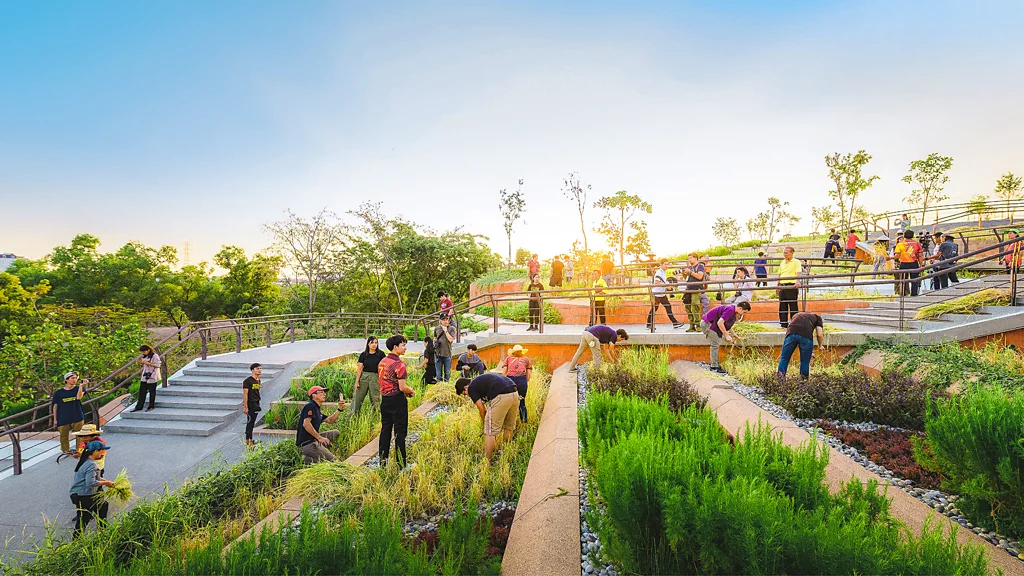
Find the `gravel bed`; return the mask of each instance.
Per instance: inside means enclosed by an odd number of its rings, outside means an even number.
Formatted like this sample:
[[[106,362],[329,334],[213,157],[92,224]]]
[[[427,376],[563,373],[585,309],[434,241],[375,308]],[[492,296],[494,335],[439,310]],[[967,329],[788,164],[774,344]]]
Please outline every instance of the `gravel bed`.
[[[442,521],[451,519],[454,515],[454,511],[448,513],[430,516],[423,512],[418,518],[406,522],[403,527],[403,531],[404,535],[411,537],[417,536],[424,531],[429,532],[436,532],[439,525]],[[478,508],[478,513],[481,517],[485,515],[493,519],[501,512],[505,510],[515,511],[517,507],[517,502],[504,500],[488,504],[481,504]]]
[[[946,516],[1012,556],[1024,561],[1024,547],[1021,542],[1007,538],[985,528],[974,525],[964,517],[956,506],[957,495],[915,487],[912,481],[898,476],[888,469],[873,462],[855,448],[844,444],[833,436],[825,434],[814,425],[819,421],[827,421],[837,426],[864,431],[871,431],[885,429],[904,431],[904,429],[867,422],[834,421],[820,418],[808,419],[794,417],[788,411],[772,402],[761,393],[760,389],[744,385],[731,376],[715,375],[728,383],[737,391],[762,409],[776,417],[793,422],[870,471],[876,473],[886,481],[909,495],[922,501],[937,512]],[[708,367],[706,363],[699,363],[703,366]]]
[[[581,460],[579,476],[580,490],[580,516],[581,576],[616,576],[617,572],[611,562],[604,557],[602,545],[597,534],[590,529],[586,518],[593,512],[600,515],[604,515],[604,508],[599,504],[590,505],[588,494],[588,471]],[[586,376],[586,365],[581,365],[577,374],[578,386],[578,403],[580,407],[585,407],[588,383]]]

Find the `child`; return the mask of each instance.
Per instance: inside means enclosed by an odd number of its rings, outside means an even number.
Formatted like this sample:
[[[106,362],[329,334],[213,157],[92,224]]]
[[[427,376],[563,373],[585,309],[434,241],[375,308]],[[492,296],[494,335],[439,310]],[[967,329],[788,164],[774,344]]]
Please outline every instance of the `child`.
[[[69,492],[72,501],[76,507],[76,520],[73,538],[79,536],[94,517],[105,520],[108,512],[108,504],[97,497],[101,487],[114,487],[114,482],[102,479],[95,462],[104,458],[106,450],[110,448],[100,441],[93,441],[85,446],[75,471],[73,484]]]
[[[86,424],[78,431],[71,434],[77,438],[76,446],[79,453],[84,452],[87,445],[93,441],[98,441],[105,444],[105,442],[100,435],[102,431],[92,424]],[[105,468],[105,456],[94,459],[96,467],[100,471],[100,476],[103,477]]]

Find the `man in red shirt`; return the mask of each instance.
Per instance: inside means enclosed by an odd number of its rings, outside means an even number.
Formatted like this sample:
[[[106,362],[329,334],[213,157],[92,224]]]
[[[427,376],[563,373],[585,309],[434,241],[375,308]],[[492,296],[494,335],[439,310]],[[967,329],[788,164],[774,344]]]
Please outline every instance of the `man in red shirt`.
[[[540,266],[539,257],[537,254],[533,254],[531,259],[527,262],[528,270],[528,274],[531,279],[536,273],[537,275],[540,271]]]
[[[850,232],[846,238],[845,256],[849,258],[856,258],[856,244],[861,240],[857,235],[855,230],[850,230]]]
[[[451,311],[454,306],[453,302],[450,298],[448,294],[443,291],[438,291],[437,296],[439,299],[439,314],[451,314]]]
[[[393,335],[387,339],[386,346],[390,352],[378,365],[378,376],[381,395],[381,431],[379,439],[380,466],[384,467],[389,456],[393,431],[395,446],[401,457],[399,464],[403,468],[406,464],[406,437],[408,429],[408,397],[415,396],[415,391],[406,384],[407,368],[400,356],[406,352],[407,340],[403,335]]]

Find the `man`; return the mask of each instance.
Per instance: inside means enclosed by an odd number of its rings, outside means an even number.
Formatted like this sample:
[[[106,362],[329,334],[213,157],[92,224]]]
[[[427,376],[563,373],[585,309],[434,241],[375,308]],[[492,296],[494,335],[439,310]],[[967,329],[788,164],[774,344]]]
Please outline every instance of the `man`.
[[[53,393],[51,401],[53,426],[58,429],[60,437],[60,445],[62,453],[78,459],[79,455],[77,448],[72,449],[70,443],[70,433],[80,431],[84,423],[84,410],[81,400],[85,391],[85,386],[89,383],[88,379],[79,380],[79,376],[73,371],[69,371],[64,375],[65,385]]]
[[[790,360],[795,350],[799,347],[800,353],[800,374],[803,379],[809,378],[810,363],[814,345],[812,337],[816,335],[820,349],[824,351],[823,330],[823,321],[820,315],[810,312],[801,312],[792,318],[786,333],[777,371],[778,378],[784,378],[788,370]]]
[[[768,275],[767,270],[767,261],[764,252],[759,252],[757,257],[754,261],[755,269],[755,273],[757,280],[755,286],[768,286],[767,279]]]
[[[790,246],[786,246],[783,253],[783,260],[779,265],[778,274],[777,291],[779,299],[779,315],[781,327],[787,328],[792,317],[799,313],[798,300],[801,283],[797,278],[802,274],[802,262],[794,257],[795,249]]]
[[[454,305],[448,294],[443,291],[439,291],[437,295],[439,299],[439,315],[446,315],[450,316],[452,312]]]
[[[456,366],[456,372],[462,377],[472,378],[474,376],[482,374],[487,371],[486,365],[477,353],[478,347],[474,344],[468,344],[466,352],[458,358]]]
[[[434,331],[435,365],[436,377],[438,381],[447,381],[451,378],[452,358],[452,346],[456,338],[456,334],[455,327],[450,325],[450,318],[446,315],[440,316],[440,324]]]
[[[318,430],[323,422],[332,423],[336,422],[345,407],[345,400],[340,400],[337,405],[338,410],[330,416],[325,418],[321,411],[321,407],[327,396],[327,389],[319,386],[313,386],[308,391],[309,402],[302,408],[296,436],[296,444],[299,448],[305,464],[317,463],[324,460],[334,461],[338,458],[327,448],[339,438],[340,430],[330,430],[321,435]]]
[[[846,258],[856,258],[856,245],[860,240],[856,233],[856,231],[851,229],[849,233],[846,238],[845,253]]]
[[[484,427],[485,443],[485,456],[489,461],[492,457],[500,433],[504,442],[511,440],[518,417],[519,394],[515,383],[506,376],[494,373],[487,373],[471,379],[461,378],[456,381],[455,386],[457,395],[467,395],[477,407]]]
[[[701,307],[700,296],[706,276],[705,267],[699,260],[697,253],[691,253],[688,257],[688,266],[683,268],[682,272],[687,278],[686,290],[683,296],[683,302],[687,312],[689,327],[686,332],[698,332],[701,316]]]
[[[393,430],[394,443],[400,457],[399,466],[404,467],[407,461],[406,444],[406,437],[408,429],[408,398],[415,395],[415,391],[406,384],[407,368],[400,356],[406,352],[407,340],[403,335],[393,335],[387,339],[386,343],[389,353],[379,364],[378,369],[381,397],[381,431],[379,439],[379,452],[381,468],[385,466],[389,455]]]
[[[840,237],[836,230],[834,229],[830,229],[830,233],[828,239],[831,240],[838,241]]]
[[[540,265],[539,258],[537,254],[533,254],[531,258],[527,263],[528,269],[528,274],[531,279],[533,275],[540,273]]]
[[[593,291],[592,292],[592,302],[593,304],[590,316],[589,326],[606,323],[605,293],[602,289],[607,287],[608,285],[604,278],[599,275],[599,271],[595,270],[593,273],[595,279],[592,284]]]
[[[141,355],[135,362],[143,366],[140,379],[140,386],[137,403],[131,412],[136,412],[142,409],[148,393],[149,397],[149,405],[146,411],[152,411],[155,407],[155,400],[157,384],[161,381],[161,360],[152,347],[148,345],[142,345],[139,349]]]
[[[601,274],[607,285],[611,285],[614,271],[614,265],[609,254],[605,254],[602,259],[600,266]]]
[[[937,290],[948,288],[949,284],[949,273],[944,273],[943,270],[956,264],[953,263],[943,263],[950,260],[954,257],[956,251],[956,247],[951,235],[947,235],[943,238],[936,238],[936,243],[935,252],[928,260],[934,262],[938,261],[933,268],[932,289]]]
[[[705,280],[710,281],[712,273],[712,265],[709,255],[706,254],[700,257],[700,263],[704,268],[705,276]],[[710,309],[710,302],[706,287],[705,285],[705,290],[701,291],[699,296],[701,308],[700,315],[706,314]],[[720,291],[718,295],[722,295]],[[716,299],[721,300],[721,297]]]
[[[913,282],[913,280],[919,277],[920,273],[917,269],[923,265],[923,249],[919,242],[914,239],[914,234],[913,230],[906,230],[904,233],[904,241],[896,246],[895,251],[895,255],[898,262],[898,269],[903,270],[915,270],[911,272],[898,274],[902,281],[902,289],[905,295],[906,287],[906,279],[911,280],[910,285],[910,296],[915,297],[919,295],[920,282]]]
[[[710,357],[711,371],[721,374],[727,373],[719,364],[719,350],[722,339],[731,343],[741,338],[731,330],[735,323],[742,320],[744,316],[751,308],[749,302],[742,301],[735,304],[726,304],[715,307],[702,317],[701,327],[706,337],[710,342]]]
[[[570,364],[569,371],[576,372],[578,363],[584,352],[590,349],[595,368],[599,367],[604,353],[608,353],[608,360],[614,363],[616,359],[614,347],[616,343],[627,341],[629,337],[624,329],[615,330],[603,324],[591,327],[585,330],[582,335],[581,342]]]
[[[245,438],[247,446],[251,449],[255,447],[255,443],[253,437],[253,431],[258,415],[261,410],[261,379],[262,367],[260,363],[252,363],[250,366],[251,375],[244,380],[242,384],[243,392],[243,413],[247,416],[247,420],[245,430]]]
[[[563,275],[564,264],[557,255],[552,262],[551,267],[551,274],[549,284],[549,288],[562,287]]]
[[[660,263],[659,269],[655,272],[652,289],[653,300],[651,309],[647,319],[647,328],[653,331],[655,323],[655,316],[659,306],[664,306],[668,316],[674,328],[681,328],[684,324],[678,321],[674,315],[667,291],[668,281],[666,272],[668,268],[668,260],[663,259]]]

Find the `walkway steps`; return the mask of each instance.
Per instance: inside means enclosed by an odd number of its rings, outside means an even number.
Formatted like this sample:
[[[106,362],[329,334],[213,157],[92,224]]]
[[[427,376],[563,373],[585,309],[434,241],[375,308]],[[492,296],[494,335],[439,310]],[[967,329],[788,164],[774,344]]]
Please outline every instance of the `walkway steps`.
[[[111,430],[121,433],[150,434],[194,436],[209,436],[225,425],[227,421],[215,422],[205,422],[170,420],[123,419],[105,426],[103,430]]]
[[[206,406],[187,408],[169,408],[161,406],[159,411],[143,411],[133,412],[127,411],[121,414],[122,418],[128,420],[143,420],[150,421],[159,420],[205,422],[222,422],[237,412],[237,406],[233,406],[234,409],[210,409]]]

